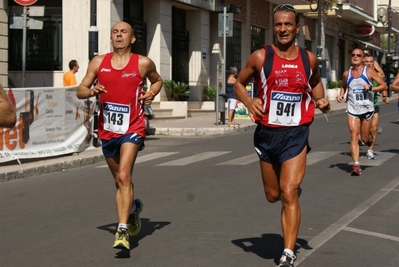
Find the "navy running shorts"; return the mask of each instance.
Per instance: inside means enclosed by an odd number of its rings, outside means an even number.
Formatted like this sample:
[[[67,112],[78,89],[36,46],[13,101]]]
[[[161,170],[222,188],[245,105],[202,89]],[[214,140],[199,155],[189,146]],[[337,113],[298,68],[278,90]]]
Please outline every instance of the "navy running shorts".
[[[128,142],[133,143],[138,145],[142,144],[139,151],[143,150],[145,147],[144,142],[144,138],[141,136],[135,133],[130,133],[115,139],[105,140],[101,139],[103,153],[106,158],[118,156],[120,153],[120,148],[122,144]]]
[[[261,160],[275,165],[279,165],[301,153],[304,147],[307,146],[307,154],[311,149],[308,142],[309,130],[309,126],[307,125],[285,128],[276,128],[266,127],[260,124],[259,123],[254,133],[254,142],[255,150]]]
[[[379,113],[380,109],[380,107],[378,106],[374,106],[374,113]]]

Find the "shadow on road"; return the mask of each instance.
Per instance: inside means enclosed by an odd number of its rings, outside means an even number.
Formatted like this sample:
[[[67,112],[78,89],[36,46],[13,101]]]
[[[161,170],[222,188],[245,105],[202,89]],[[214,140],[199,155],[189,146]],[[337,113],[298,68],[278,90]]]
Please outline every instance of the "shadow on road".
[[[264,234],[260,237],[256,237],[240,239],[232,240],[231,242],[242,249],[246,252],[250,252],[255,254],[262,258],[267,259],[273,259],[276,264],[278,263],[282,253],[284,247],[283,240],[282,236],[277,234]],[[296,243],[295,251],[301,248],[303,248],[307,250],[312,249],[308,244],[307,240],[301,239],[297,239],[297,245]]]

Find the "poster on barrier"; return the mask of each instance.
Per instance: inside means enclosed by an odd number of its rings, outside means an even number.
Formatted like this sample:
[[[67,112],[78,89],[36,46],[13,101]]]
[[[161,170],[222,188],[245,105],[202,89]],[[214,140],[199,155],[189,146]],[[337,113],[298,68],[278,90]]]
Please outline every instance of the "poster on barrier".
[[[244,118],[250,118],[250,116],[247,108],[241,101],[237,100],[237,103],[235,111],[235,116],[233,117],[241,119]],[[246,89],[251,98],[253,98],[253,88],[254,84],[252,83],[248,83],[248,86],[247,84]]]
[[[17,119],[16,125],[12,128],[0,128],[0,163],[20,159],[48,157],[79,152],[92,147],[91,141],[92,137],[92,118],[94,106],[94,99],[80,100],[76,97],[77,86],[72,87],[18,88],[4,88],[16,111]]]

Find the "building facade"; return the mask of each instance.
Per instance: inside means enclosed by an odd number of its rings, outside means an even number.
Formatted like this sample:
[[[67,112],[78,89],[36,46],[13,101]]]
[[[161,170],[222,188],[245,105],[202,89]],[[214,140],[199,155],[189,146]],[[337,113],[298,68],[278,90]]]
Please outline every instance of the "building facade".
[[[273,8],[281,2],[277,0],[145,0],[96,0],[95,27],[98,31],[98,54],[111,52],[110,31],[113,24],[118,21],[127,21],[133,26],[137,40],[133,48],[134,52],[149,56],[155,63],[163,79],[184,82],[190,86],[190,101],[201,101],[203,86],[220,85],[220,64],[225,61],[226,71],[231,66],[242,67],[251,53],[265,43],[273,43]],[[91,26],[91,0],[39,0],[32,6],[45,6],[44,16],[38,17],[28,15],[29,19],[43,21],[42,29],[27,29],[25,71],[23,67],[22,54],[23,30],[15,28],[15,17],[20,17],[24,10],[13,0],[0,0],[0,84],[12,87],[43,87],[62,86],[62,74],[68,70],[68,62],[74,58],[79,62],[80,68],[76,76],[78,82],[84,77],[89,61],[89,30]],[[340,80],[341,75],[349,66],[351,49],[358,47],[371,49],[380,60],[386,52],[381,43],[381,36],[387,32],[387,24],[380,23],[377,14],[378,7],[383,4],[376,0],[292,0],[290,4],[294,4],[300,16],[301,31],[297,39],[298,45],[302,46],[318,55],[323,69],[322,76],[326,80]],[[226,11],[233,19],[230,31],[225,43],[224,38],[220,36],[220,15]],[[393,52],[396,56],[396,44],[399,20],[393,8],[391,34]],[[360,34],[356,30],[359,24],[369,24],[374,31]],[[167,91],[163,90],[156,101],[168,101]],[[322,3],[320,15],[318,15],[318,2]],[[392,7],[399,0],[393,0]],[[222,55],[226,48],[226,58]]]

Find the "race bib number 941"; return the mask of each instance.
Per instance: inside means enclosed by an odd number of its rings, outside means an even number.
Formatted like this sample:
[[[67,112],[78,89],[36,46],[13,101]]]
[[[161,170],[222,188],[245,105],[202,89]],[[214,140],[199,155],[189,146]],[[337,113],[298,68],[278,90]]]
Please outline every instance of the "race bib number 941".
[[[128,105],[112,103],[108,102],[104,102],[102,106],[103,106],[103,112],[104,130],[110,131],[115,133],[122,134],[126,133],[129,127],[130,115],[130,106]]]
[[[299,125],[301,118],[301,109],[302,93],[296,93],[276,91],[272,91],[271,94],[269,113],[269,118],[268,123],[270,124],[286,126],[294,126]]]

